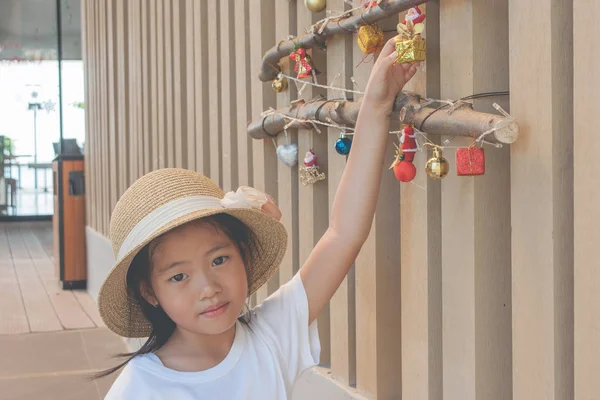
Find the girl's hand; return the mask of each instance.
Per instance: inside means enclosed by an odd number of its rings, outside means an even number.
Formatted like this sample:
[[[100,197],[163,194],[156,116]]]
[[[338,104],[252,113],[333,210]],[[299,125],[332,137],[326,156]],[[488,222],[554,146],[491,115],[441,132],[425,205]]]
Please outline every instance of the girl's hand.
[[[405,85],[415,74],[420,63],[418,62],[400,64],[396,63],[397,55],[395,47],[396,38],[392,38],[386,44],[382,50],[372,70],[366,90],[364,99],[381,107],[390,107],[390,112],[395,98],[401,91]]]

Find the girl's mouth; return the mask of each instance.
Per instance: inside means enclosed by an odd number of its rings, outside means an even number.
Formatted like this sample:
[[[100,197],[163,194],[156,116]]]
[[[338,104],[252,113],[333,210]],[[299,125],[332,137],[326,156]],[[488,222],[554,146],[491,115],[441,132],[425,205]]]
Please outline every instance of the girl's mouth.
[[[208,309],[201,313],[199,314],[205,317],[212,318],[219,316],[223,314],[227,311],[229,305],[229,301],[225,303],[221,303],[214,306],[209,307]]]

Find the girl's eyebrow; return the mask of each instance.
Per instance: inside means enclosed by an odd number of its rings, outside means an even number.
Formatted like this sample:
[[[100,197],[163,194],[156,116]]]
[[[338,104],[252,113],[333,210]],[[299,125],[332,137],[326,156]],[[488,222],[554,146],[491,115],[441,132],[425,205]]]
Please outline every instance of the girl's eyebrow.
[[[187,263],[187,261],[176,261],[166,266],[168,267],[163,268],[159,271],[159,275],[160,274],[164,273],[173,268],[180,265]]]
[[[231,247],[231,243],[219,243],[214,246],[205,253],[205,256],[208,256],[220,250]],[[160,275],[161,274],[177,266],[179,266],[188,262],[189,261],[180,260],[182,261],[176,261],[172,263],[171,263],[166,267],[159,270]]]
[[[205,253],[205,256],[208,256],[222,249],[231,247],[231,243],[219,243],[214,246]]]

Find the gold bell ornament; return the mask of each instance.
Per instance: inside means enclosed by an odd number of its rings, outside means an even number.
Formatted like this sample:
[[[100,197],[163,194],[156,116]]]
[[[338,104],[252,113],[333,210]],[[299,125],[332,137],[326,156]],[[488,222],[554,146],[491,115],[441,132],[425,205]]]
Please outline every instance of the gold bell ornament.
[[[288,86],[287,81],[288,80],[283,77],[276,78],[278,79],[273,80],[272,85],[273,90],[277,93],[283,92],[283,91],[287,90]]]
[[[425,169],[428,176],[433,179],[442,179],[448,174],[449,170],[449,163],[443,156],[441,147],[436,145],[429,145],[433,147],[433,157],[428,160],[425,166]],[[429,143],[424,144],[428,145]]]
[[[305,5],[308,10],[314,13],[318,13],[326,9],[326,0],[305,0]]]

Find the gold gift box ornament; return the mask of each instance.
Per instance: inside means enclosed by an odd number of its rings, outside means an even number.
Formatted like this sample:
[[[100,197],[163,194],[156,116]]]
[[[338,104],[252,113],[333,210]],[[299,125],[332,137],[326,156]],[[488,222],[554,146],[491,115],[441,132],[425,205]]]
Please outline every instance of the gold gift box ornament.
[[[398,55],[396,63],[405,63],[426,61],[426,41],[420,36],[424,29],[425,14],[421,13],[420,9],[416,6],[409,10],[404,21],[398,24],[397,29],[399,35],[396,41],[396,48]]]
[[[357,42],[359,47],[364,54],[372,54],[381,51],[385,43],[384,34],[380,26],[376,24],[372,25],[367,25],[361,26],[358,32]]]

